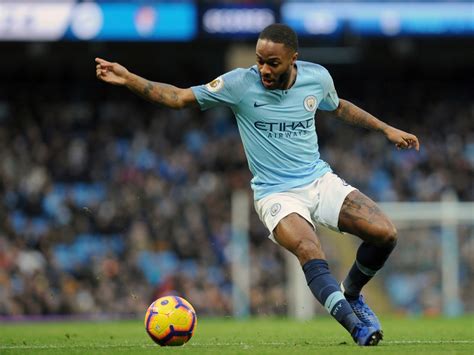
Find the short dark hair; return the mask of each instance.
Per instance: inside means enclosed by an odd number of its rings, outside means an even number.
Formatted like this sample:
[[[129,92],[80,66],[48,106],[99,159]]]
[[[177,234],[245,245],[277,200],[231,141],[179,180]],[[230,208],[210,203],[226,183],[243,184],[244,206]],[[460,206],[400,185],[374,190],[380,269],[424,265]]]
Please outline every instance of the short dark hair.
[[[263,29],[259,36],[259,39],[266,39],[276,43],[281,43],[288,47],[296,52],[298,49],[298,39],[296,34],[294,30],[290,27],[286,25],[278,23],[275,23],[270,25]]]

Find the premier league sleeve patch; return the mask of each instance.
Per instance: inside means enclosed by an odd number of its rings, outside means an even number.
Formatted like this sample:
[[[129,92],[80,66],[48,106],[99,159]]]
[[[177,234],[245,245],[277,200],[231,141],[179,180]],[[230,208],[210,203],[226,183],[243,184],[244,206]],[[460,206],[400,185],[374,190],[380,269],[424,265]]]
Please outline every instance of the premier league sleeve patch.
[[[224,85],[224,81],[222,77],[223,76],[220,76],[209,83],[205,85],[209,92],[217,92],[222,89],[222,88]]]
[[[317,100],[315,96],[311,95],[308,95],[304,100],[304,106],[307,111],[312,112],[316,110],[317,106]]]

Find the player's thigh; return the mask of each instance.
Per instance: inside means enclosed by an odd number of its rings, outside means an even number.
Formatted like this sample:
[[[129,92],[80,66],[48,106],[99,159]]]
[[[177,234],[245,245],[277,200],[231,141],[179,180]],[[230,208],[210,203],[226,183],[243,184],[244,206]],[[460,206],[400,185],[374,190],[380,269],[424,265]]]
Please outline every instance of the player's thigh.
[[[278,244],[282,246],[297,256],[301,264],[311,259],[324,257],[320,244],[315,232],[315,227],[311,218],[308,203],[303,193],[296,191],[289,192],[275,193],[255,202],[256,211],[261,221],[263,222],[270,232],[269,238]]]
[[[296,213],[292,213],[281,219],[273,231],[273,235],[278,244],[279,244],[297,256],[301,264],[303,265],[308,261],[314,259],[326,259],[319,240],[316,234],[313,226],[303,217]]]
[[[358,190],[355,190],[348,194],[344,201],[340,211],[338,225],[340,230],[357,236],[366,241],[377,244],[391,243],[396,241],[396,230],[393,224],[390,220],[381,210],[375,202]]]

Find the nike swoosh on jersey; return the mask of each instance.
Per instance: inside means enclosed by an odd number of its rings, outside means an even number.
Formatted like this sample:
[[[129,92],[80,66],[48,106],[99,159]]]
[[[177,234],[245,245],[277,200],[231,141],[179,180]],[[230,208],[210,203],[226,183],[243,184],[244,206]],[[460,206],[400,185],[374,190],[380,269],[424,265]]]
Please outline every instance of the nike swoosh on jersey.
[[[254,102],[254,106],[255,108],[267,105],[269,105],[269,103],[260,103]]]

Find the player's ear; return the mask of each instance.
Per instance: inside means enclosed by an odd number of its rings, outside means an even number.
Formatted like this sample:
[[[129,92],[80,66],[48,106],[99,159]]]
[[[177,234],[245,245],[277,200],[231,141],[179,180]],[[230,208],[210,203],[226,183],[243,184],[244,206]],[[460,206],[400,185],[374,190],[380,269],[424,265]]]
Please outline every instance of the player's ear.
[[[294,65],[298,57],[298,52],[294,52],[292,56],[291,62],[293,66]]]

